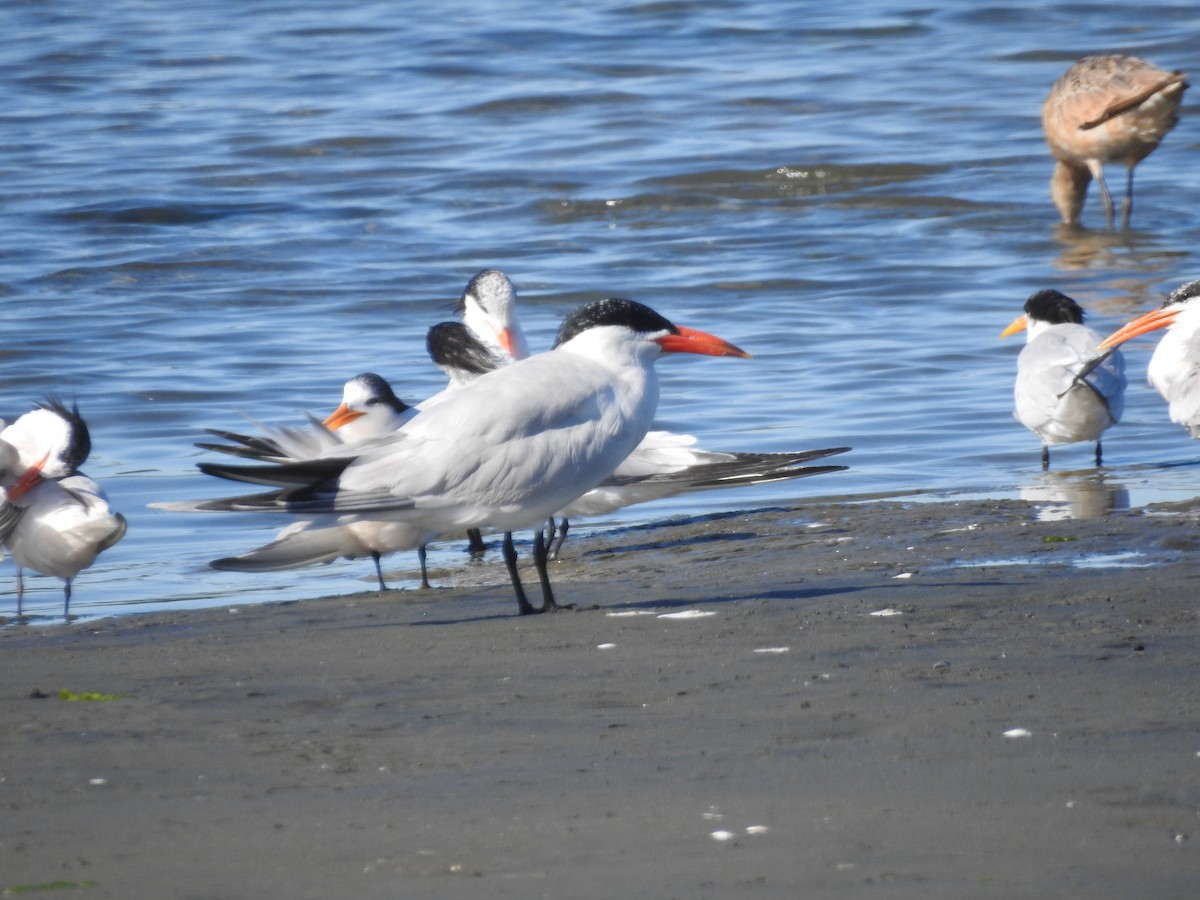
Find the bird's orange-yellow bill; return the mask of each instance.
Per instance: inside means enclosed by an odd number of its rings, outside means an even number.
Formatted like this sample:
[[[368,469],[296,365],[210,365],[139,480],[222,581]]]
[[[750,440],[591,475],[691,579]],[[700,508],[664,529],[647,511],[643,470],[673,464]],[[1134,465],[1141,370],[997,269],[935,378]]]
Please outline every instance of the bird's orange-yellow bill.
[[[1028,320],[1025,314],[1021,314],[1000,334],[1000,338],[1005,338],[1021,331],[1025,330],[1028,326]]]
[[[349,409],[345,404],[342,404],[324,420],[323,425],[330,430],[335,430],[365,414],[363,412]]]

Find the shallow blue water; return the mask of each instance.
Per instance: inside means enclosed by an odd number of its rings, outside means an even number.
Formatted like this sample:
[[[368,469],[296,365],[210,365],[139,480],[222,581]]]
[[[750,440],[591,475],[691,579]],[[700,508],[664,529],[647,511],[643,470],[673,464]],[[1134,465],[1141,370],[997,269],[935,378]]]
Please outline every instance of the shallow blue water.
[[[92,428],[94,452],[86,467],[130,520],[128,537],[77,580],[75,611],[84,615],[353,592],[372,584],[367,561],[259,578],[211,572],[205,562],[268,540],[280,523],[148,511],[147,502],[220,493],[193,470],[202,429],[327,413],[350,374],[380,371],[410,400],[435,392],[443,379],[424,357],[423,337],[479,268],[499,266],[515,281],[533,347],[546,347],[563,313],[588,298],[618,294],[645,301],[678,322],[718,333],[754,353],[754,360],[664,360],[659,426],[698,434],[710,448],[760,450],[852,444],[849,472],[767,489],[700,495],[626,510],[594,527],[833,495],[909,494],[1051,497],[1058,512],[1195,496],[1199,447],[1174,425],[1142,376],[1152,339],[1132,345],[1126,420],[1107,437],[1103,477],[1089,471],[1090,447],[1060,449],[1049,477],[1040,472],[1037,440],[1011,419],[1011,384],[1020,340],[996,340],[1031,291],[1053,286],[1081,300],[1102,333],[1198,274],[1200,172],[1195,101],[1186,101],[1181,125],[1138,170],[1134,231],[1064,233],[1046,194],[1050,167],[1037,116],[1047,87],[1075,57],[1102,49],[1133,51],[1165,67],[1195,70],[1200,17],[1191,3],[947,9],[772,2],[585,4],[482,3],[242,3],[214,9],[122,1],[8,5],[0,14],[8,39],[0,52],[0,296],[6,341],[0,352],[0,415],[13,418],[50,391],[77,399]],[[56,580],[31,578],[30,607],[52,616],[61,603]],[[433,561],[458,567],[465,554],[450,544]],[[394,583],[406,584],[412,560],[393,558]],[[1084,221],[1102,223],[1094,201]]]

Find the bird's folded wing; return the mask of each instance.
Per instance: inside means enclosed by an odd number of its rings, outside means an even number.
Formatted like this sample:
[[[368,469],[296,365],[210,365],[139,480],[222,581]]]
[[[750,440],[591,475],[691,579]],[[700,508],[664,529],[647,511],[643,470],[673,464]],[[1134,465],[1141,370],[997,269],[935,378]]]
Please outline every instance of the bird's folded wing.
[[[0,542],[7,540],[14,530],[24,514],[25,509],[7,501],[2,501],[0,505]]]
[[[748,453],[732,452],[720,454],[729,458],[672,471],[645,475],[623,476],[616,473],[602,482],[601,487],[641,484],[668,484],[691,485],[697,488],[725,485],[747,485],[807,476],[846,469],[844,465],[809,467],[805,463],[850,451],[849,446],[807,451],[767,453]]]

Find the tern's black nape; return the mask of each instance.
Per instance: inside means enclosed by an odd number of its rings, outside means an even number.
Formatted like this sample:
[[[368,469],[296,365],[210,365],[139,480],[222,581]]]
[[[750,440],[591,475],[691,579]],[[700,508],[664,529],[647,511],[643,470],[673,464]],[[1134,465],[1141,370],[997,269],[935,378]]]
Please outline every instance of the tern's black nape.
[[[1084,324],[1084,312],[1081,306],[1072,298],[1054,289],[1043,289],[1031,295],[1025,303],[1024,310],[1029,319],[1052,324]]]
[[[504,363],[461,322],[442,322],[431,327],[427,334],[426,348],[433,362],[445,371],[453,370],[472,376],[481,375],[501,367]]]

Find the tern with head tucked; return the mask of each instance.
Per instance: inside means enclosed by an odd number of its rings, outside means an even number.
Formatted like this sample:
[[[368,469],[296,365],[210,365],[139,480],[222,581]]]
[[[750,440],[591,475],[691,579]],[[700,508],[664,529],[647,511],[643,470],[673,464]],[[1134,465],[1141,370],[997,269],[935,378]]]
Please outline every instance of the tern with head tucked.
[[[1170,419],[1185,428],[1192,437],[1200,440],[1200,280],[1187,283],[1172,291],[1161,306],[1142,315],[1109,335],[1101,344],[1102,349],[1116,347],[1135,337],[1160,329],[1166,329],[1151,358],[1147,372],[1149,382],[1168,403]]]
[[[501,270],[485,269],[474,276],[469,282],[455,307],[460,320],[477,339],[497,355],[512,360],[522,359],[529,356],[528,344],[518,318],[516,307],[516,292],[509,278]]]
[[[506,532],[504,556],[522,614],[556,608],[546,568],[546,547],[539,528],[534,541],[534,559],[544,595],[540,610],[528,602],[517,571],[511,531],[534,527],[609,476],[647,434],[657,408],[659,390],[653,362],[668,352],[745,358],[749,354],[716,337],[676,325],[644,305],[620,298],[588,303],[566,318],[554,349],[486,374],[442,397],[393,434],[369,441],[352,455],[327,455],[305,462],[243,466],[205,463],[199,467],[208,474],[273,488],[264,494],[195,503],[197,509],[273,511],[335,519],[383,519],[412,526],[425,540],[475,527]]]
[[[1094,441],[1096,466],[1102,462],[1101,434],[1121,419],[1126,381],[1124,361],[1118,351],[1099,351],[1100,335],[1083,324],[1084,312],[1073,299],[1055,290],[1042,290],[1032,295],[1026,302],[1023,313],[1001,333],[1002,338],[1023,330],[1027,332],[1027,341],[1018,358],[1018,370],[1014,389],[1015,417],[1042,440],[1042,468],[1049,468],[1050,446]]]
[[[98,484],[77,470],[91,453],[90,433],[77,408],[51,399],[0,431],[0,481],[2,485],[0,505],[0,540],[17,565],[16,589],[18,618],[23,614],[24,568],[64,580],[64,618],[69,618],[72,583],[80,571],[92,565],[100,553],[119,542],[127,530],[124,517],[114,512]]]

